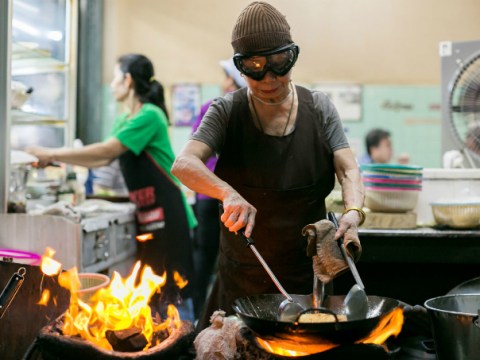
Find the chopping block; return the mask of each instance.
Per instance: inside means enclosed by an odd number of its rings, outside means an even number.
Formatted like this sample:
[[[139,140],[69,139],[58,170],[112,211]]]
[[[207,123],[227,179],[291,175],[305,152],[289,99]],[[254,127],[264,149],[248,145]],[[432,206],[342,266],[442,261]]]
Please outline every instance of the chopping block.
[[[368,212],[364,223],[361,227],[367,229],[415,229],[417,225],[417,215],[415,212],[395,213]]]

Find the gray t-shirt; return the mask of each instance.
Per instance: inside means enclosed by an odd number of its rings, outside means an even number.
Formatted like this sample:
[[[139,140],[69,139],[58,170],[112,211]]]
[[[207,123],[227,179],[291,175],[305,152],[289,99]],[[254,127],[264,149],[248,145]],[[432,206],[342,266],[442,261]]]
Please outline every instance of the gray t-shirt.
[[[205,143],[217,153],[221,153],[225,139],[229,120],[233,105],[233,94],[229,93],[224,96],[214,99],[208,110],[204,116],[198,129],[191,137],[192,140],[196,140]],[[319,91],[311,90],[315,111],[319,114],[318,121],[321,121],[329,144],[332,152],[340,149],[349,147],[337,110],[325,94]],[[301,119],[296,120],[301,122]]]

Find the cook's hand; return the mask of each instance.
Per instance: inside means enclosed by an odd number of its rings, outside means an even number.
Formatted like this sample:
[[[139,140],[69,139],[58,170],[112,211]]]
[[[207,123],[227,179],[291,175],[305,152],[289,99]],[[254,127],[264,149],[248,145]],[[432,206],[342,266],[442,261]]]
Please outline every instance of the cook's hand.
[[[42,167],[44,167],[50,164],[53,160],[53,149],[49,148],[41,147],[30,147],[24,150],[26,151],[26,152],[35,156],[39,159],[37,166]]]
[[[237,193],[227,196],[223,201],[223,208],[224,212],[221,216],[221,220],[228,229],[232,232],[236,232],[243,228],[245,228],[244,232],[246,237],[250,237],[255,224],[256,209],[242,197]]]
[[[335,234],[335,240],[337,240],[343,236],[346,241],[348,236],[358,236],[358,225],[360,221],[360,217],[357,211],[350,211],[340,217],[339,226]]]

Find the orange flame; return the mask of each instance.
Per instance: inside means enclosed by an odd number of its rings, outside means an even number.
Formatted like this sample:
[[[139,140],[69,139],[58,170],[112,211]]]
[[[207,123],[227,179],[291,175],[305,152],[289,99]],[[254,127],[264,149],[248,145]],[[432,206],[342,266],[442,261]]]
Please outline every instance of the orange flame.
[[[138,286],[135,282],[142,263],[137,262],[130,276],[123,280],[117,272],[113,272],[113,277],[108,287],[100,289],[92,295],[87,303],[78,298],[75,290],[79,289],[76,277],[76,271],[66,271],[59,279],[60,283],[71,290],[70,306],[65,315],[63,331],[65,335],[77,335],[96,344],[101,347],[112,351],[112,347],[106,338],[106,333],[109,329],[113,331],[127,329],[135,327],[140,329],[148,342],[146,349],[152,346],[152,337],[154,333],[164,330],[171,331],[180,326],[180,320],[177,309],[172,305],[168,305],[166,320],[159,324],[153,322],[150,308],[148,304],[152,295],[166,283],[166,272],[161,276],[154,274],[151,268],[147,266],[143,268]]]
[[[381,345],[391,336],[398,336],[401,332],[404,321],[403,311],[401,308],[397,308],[382,319],[376,328],[367,337],[356,342],[356,343],[373,344]]]
[[[147,233],[145,234],[141,234],[136,236],[136,240],[140,242],[145,242],[153,239],[153,234],[151,233]]]
[[[42,255],[41,265],[41,269],[43,273],[49,276],[51,276],[59,274],[61,270],[61,263],[53,259],[53,255],[55,254],[55,250],[49,247],[45,248],[45,253],[46,254]]]
[[[326,341],[306,344],[305,343],[300,336],[296,342],[294,337],[291,341],[281,340],[265,340],[258,337],[256,339],[259,345],[268,352],[278,355],[297,357],[315,354],[329,350],[340,345]],[[404,318],[402,308],[397,308],[382,319],[374,330],[366,337],[355,342],[358,344],[374,344],[381,345],[391,336],[398,336],[402,329]]]
[[[174,271],[173,275],[175,284],[176,284],[179,289],[181,289],[185,287],[188,283],[188,280],[182,278],[182,276],[176,271]]]
[[[39,305],[47,306],[46,305],[48,304],[50,297],[50,291],[48,289],[44,289],[41,295],[40,300],[36,303]]]

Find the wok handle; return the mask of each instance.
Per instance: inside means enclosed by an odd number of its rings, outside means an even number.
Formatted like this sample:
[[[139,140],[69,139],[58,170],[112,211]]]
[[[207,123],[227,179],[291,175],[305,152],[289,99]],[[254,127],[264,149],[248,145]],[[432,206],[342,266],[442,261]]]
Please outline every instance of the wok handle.
[[[348,254],[346,250],[343,237],[342,237],[338,239],[338,245],[341,251],[342,255],[347,263],[350,270],[357,284],[358,285],[359,285],[362,290],[365,288],[362,280],[361,279],[357,269],[353,260]],[[328,212],[327,216],[330,221],[334,223],[335,229],[338,229],[339,225],[335,215],[333,212]]]

